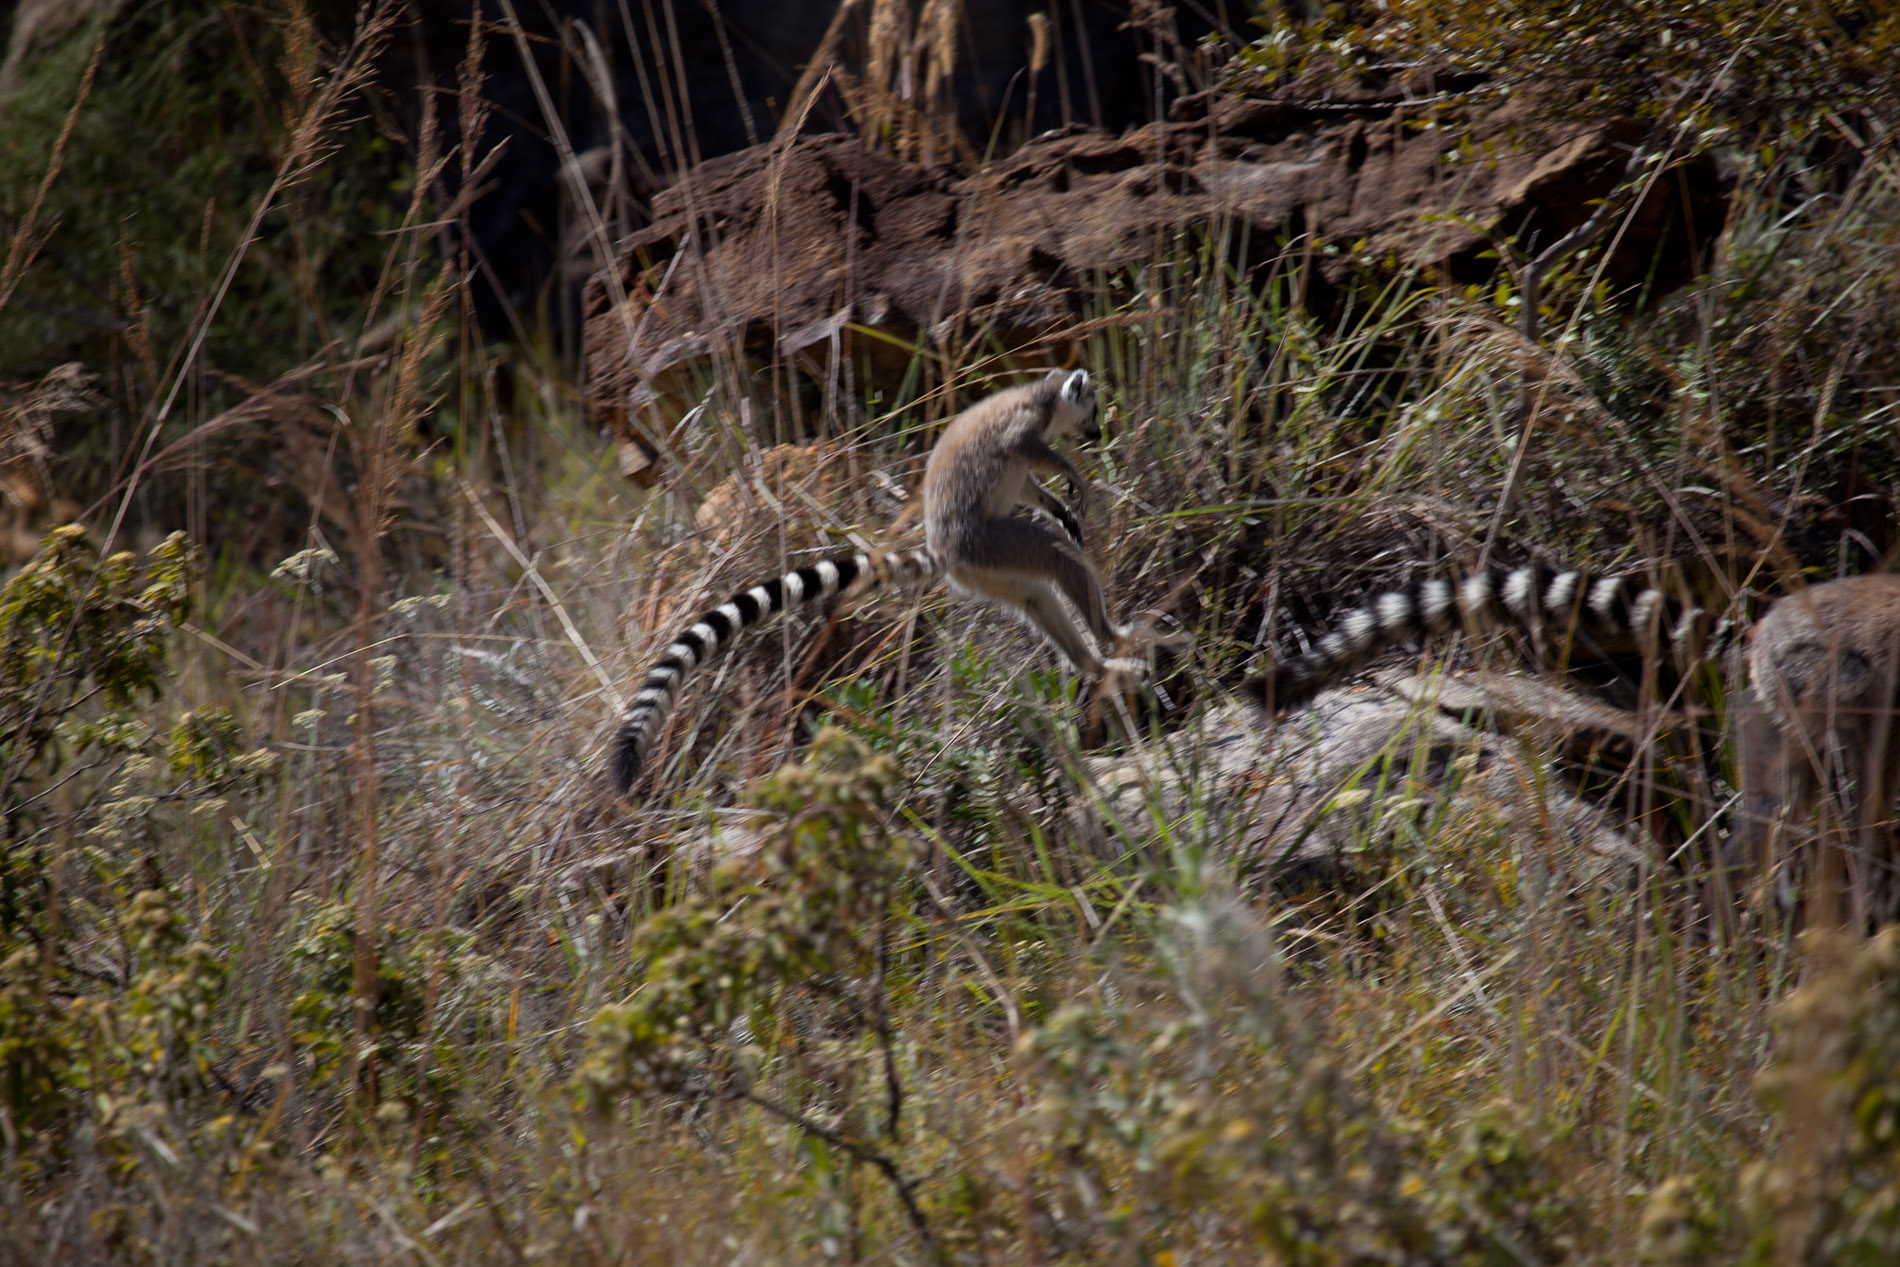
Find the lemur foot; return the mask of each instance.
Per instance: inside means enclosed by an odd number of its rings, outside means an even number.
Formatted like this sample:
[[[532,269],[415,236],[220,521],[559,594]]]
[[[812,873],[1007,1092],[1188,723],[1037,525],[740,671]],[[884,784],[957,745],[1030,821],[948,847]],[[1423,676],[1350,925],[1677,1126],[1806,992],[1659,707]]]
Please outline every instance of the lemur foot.
[[[1168,613],[1149,610],[1138,613],[1132,620],[1116,627],[1116,654],[1118,658],[1132,658],[1140,653],[1157,649],[1180,652],[1193,648],[1193,637],[1182,629],[1178,620]]]

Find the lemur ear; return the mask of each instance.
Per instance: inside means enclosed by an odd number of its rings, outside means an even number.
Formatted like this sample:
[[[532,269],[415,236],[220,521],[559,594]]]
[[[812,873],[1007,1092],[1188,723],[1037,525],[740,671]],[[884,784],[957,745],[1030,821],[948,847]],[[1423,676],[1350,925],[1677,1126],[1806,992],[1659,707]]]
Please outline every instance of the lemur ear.
[[[1077,369],[1070,373],[1064,381],[1060,390],[1061,400],[1070,405],[1079,405],[1094,392],[1089,373],[1086,369]]]

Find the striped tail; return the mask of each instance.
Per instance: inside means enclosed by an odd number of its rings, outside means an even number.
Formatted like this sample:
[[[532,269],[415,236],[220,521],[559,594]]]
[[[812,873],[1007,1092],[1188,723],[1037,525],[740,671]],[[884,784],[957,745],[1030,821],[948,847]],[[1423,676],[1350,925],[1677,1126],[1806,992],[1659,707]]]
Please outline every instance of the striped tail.
[[[927,547],[898,554],[853,553],[799,568],[732,596],[727,602],[701,615],[665,649],[628,705],[611,747],[610,772],[614,789],[625,796],[643,768],[652,741],[673,710],[688,674],[717,657],[742,631],[757,626],[777,612],[804,602],[819,602],[845,591],[918,584],[943,574],[943,563]]]
[[[1510,624],[1563,636],[1638,638],[1644,647],[1655,647],[1653,629],[1666,636],[1678,663],[1686,666],[1713,658],[1728,644],[1733,627],[1727,617],[1710,624],[1706,609],[1686,605],[1638,577],[1594,578],[1576,571],[1557,572],[1534,564],[1512,570],[1490,569],[1458,579],[1428,578],[1384,594],[1348,614],[1308,652],[1247,679],[1242,691],[1271,714],[1298,706],[1362,666],[1386,648],[1408,638],[1443,634],[1458,628],[1488,629]]]

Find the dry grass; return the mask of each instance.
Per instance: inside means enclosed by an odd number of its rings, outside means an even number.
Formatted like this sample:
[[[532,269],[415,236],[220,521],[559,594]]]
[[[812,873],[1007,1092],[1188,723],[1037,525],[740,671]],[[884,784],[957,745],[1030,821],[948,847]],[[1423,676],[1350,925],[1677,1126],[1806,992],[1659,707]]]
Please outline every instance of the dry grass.
[[[529,1261],[1522,1262],[1889,1261],[1895,1246],[1896,941],[1797,943],[1776,918],[1713,919],[1693,867],[1660,855],[1700,829],[1663,780],[1636,797],[1660,856],[1628,885],[1567,883],[1566,841],[1399,801],[1372,806],[1348,891],[1252,884],[1211,815],[1149,816],[1102,856],[1070,812],[1089,797],[1072,685],[1033,635],[970,603],[934,594],[775,627],[701,676],[637,806],[611,801],[599,765],[619,695],[684,612],[857,536],[888,543],[936,423],[1023,367],[1006,358],[920,367],[914,396],[848,406],[822,477],[770,462],[780,379],[713,365],[669,445],[695,459],[674,486],[640,494],[610,471],[547,344],[484,345],[459,271],[433,253],[435,170],[480,167],[478,81],[468,77],[460,149],[422,141],[413,198],[385,238],[358,320],[311,365],[288,365],[242,417],[194,404],[188,367],[218,368],[209,314],[242,264],[236,248],[186,342],[146,359],[174,367],[128,430],[127,486],[92,518],[96,540],[139,527],[135,481],[179,481],[200,525],[218,522],[219,438],[252,427],[274,436],[305,516],[274,571],[204,531],[189,615],[166,616],[140,587],[171,564],[89,554],[75,536],[0,607],[10,641],[40,658],[0,664],[8,833],[0,962],[0,1252],[20,1261]],[[1079,338],[1114,407],[1093,469],[1115,607],[1172,606],[1197,643],[1171,688],[1186,707],[1221,699],[1254,651],[1433,560],[1548,558],[1684,571],[1715,597],[1883,564],[1893,479],[1899,195],[1889,145],[1874,143],[1844,190],[1806,194],[1814,169],[1753,167],[1707,278],[1638,314],[1551,281],[1544,337],[1527,346],[1504,289],[1447,294],[1412,278],[1371,280],[1327,315],[1303,309],[1297,244],[1265,279],[1234,276],[1213,245],[1188,242],[1119,289]],[[931,4],[853,90],[880,128],[902,132],[949,87],[955,6]],[[258,219],[316,162],[381,31],[376,19],[295,102]],[[115,639],[171,657],[156,696],[92,653]],[[697,496],[735,471],[751,474],[754,509],[695,526]],[[28,223],[11,244],[30,269],[44,230]],[[67,727],[30,750],[16,717]],[[840,733],[815,755],[804,740],[821,716]],[[1732,774],[1718,752],[1692,774],[1718,786]]]

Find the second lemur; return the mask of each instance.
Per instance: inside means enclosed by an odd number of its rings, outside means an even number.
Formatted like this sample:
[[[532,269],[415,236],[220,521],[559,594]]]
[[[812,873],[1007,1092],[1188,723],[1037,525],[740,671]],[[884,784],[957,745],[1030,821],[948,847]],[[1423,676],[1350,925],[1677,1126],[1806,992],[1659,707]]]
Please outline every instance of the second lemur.
[[[1408,638],[1515,625],[1563,643],[1632,640],[1647,646],[1660,634],[1683,665],[1717,654],[1729,642],[1733,627],[1727,619],[1715,620],[1703,608],[1687,606],[1634,576],[1597,577],[1531,565],[1509,570],[1492,568],[1460,576],[1429,577],[1382,595],[1342,616],[1333,632],[1319,639],[1310,651],[1274,665],[1246,680],[1242,691],[1271,714],[1297,707],[1371,661],[1381,651]]]
[[[928,458],[922,491],[927,546],[895,554],[856,552],[799,568],[743,591],[691,623],[656,660],[629,704],[612,744],[610,773],[615,789],[623,795],[632,787],[690,672],[715,657],[744,630],[795,604],[946,577],[957,587],[1014,608],[1027,618],[1081,673],[1095,678],[1120,662],[1104,658],[1130,632],[1109,618],[1099,572],[1083,548],[1082,520],[1090,491],[1076,467],[1051,444],[1069,435],[1096,436],[1097,393],[1088,372],[1080,369],[1002,391],[973,405],[951,421]],[[1036,482],[1036,474],[1062,475],[1070,487],[1074,509]],[[1062,533],[1014,513],[1025,505],[1041,509],[1062,526]],[[1064,605],[1065,598],[1087,626],[1086,636]]]
[[[1837,800],[1845,841],[1831,915],[1869,926],[1900,918],[1900,853],[1892,831],[1900,785],[1900,575],[1876,574],[1817,583],[1779,599],[1759,619],[1741,649],[1748,687],[1730,698],[1729,729],[1744,803],[1724,850],[1725,859],[1767,877],[1777,865],[1778,834],[1785,822],[1813,818],[1824,794]],[[1515,625],[1530,630],[1548,651],[1596,650],[1629,642],[1645,653],[1668,651],[1680,671],[1711,662],[1737,644],[1735,624],[1629,576],[1599,577],[1530,566],[1422,579],[1347,612],[1308,652],[1273,664],[1248,679],[1242,690],[1271,715],[1299,706],[1366,664],[1385,648],[1410,638]]]

